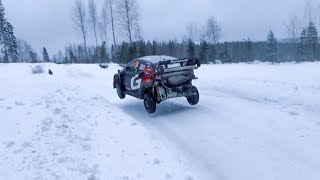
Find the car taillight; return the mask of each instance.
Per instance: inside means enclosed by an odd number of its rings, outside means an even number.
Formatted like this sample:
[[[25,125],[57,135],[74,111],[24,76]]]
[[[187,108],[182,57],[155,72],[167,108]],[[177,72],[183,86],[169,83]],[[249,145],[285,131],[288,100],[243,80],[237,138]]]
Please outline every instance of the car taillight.
[[[144,76],[146,83],[150,85],[151,84],[152,84],[155,78],[154,73],[155,71],[153,67],[148,67],[150,68],[146,68],[144,71],[145,75]]]
[[[154,72],[154,68],[152,67],[148,67],[150,68],[147,68],[144,70],[145,74],[153,74]]]

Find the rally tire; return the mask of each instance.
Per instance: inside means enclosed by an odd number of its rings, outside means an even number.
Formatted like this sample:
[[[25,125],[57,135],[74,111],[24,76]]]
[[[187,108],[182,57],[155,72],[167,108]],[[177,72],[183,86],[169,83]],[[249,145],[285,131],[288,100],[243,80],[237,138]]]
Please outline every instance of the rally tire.
[[[192,96],[187,97],[187,100],[190,105],[197,105],[199,101],[199,93],[198,89],[194,86],[193,85],[191,90],[193,94]]]
[[[119,84],[116,84],[116,87],[117,93],[120,99],[124,99],[125,97],[125,93],[124,95],[123,90]]]
[[[144,101],[143,99],[144,105],[144,106],[146,110],[149,114],[155,113],[156,109],[156,102],[150,93],[146,93],[144,96]]]

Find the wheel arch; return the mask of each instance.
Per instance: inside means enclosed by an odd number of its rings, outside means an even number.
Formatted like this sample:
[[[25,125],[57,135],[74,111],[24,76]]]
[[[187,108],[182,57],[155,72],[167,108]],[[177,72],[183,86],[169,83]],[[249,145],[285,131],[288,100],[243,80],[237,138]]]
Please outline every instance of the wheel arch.
[[[143,99],[145,94],[148,93],[152,93],[150,94],[154,95],[152,88],[154,87],[149,87],[143,86],[141,89],[141,99]]]
[[[121,84],[121,79],[119,74],[115,74],[114,76],[113,83],[113,88],[116,88],[116,84]]]

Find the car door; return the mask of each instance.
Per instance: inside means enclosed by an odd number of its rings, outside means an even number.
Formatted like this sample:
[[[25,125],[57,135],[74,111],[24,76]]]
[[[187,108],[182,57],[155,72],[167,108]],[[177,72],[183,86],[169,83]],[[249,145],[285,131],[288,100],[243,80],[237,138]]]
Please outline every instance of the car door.
[[[144,63],[138,60],[135,60],[131,62],[130,61],[128,71],[126,72],[127,78],[126,83],[127,81],[127,86],[129,87],[128,91],[129,89],[130,94],[136,97],[140,97],[141,95],[141,89],[143,74],[143,67],[145,67]]]
[[[134,67],[135,62],[134,61],[130,61],[132,62],[129,62],[125,69],[125,74],[124,78],[125,86],[126,90],[130,92],[131,90],[131,82],[132,76],[133,76],[135,72]]]

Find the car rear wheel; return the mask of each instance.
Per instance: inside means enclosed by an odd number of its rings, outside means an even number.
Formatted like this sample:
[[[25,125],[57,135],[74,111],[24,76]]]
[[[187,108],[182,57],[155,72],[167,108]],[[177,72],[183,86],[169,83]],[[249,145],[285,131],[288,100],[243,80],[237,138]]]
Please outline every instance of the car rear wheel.
[[[125,94],[124,94],[122,89],[120,85],[118,83],[116,86],[117,93],[120,99],[124,99],[125,98]]]
[[[192,96],[187,97],[187,100],[190,105],[197,105],[199,101],[199,94],[198,89],[194,86],[193,85],[191,90],[193,94]]]
[[[151,114],[155,112],[156,110],[156,102],[150,93],[146,93],[144,96],[144,106],[147,112]]]

